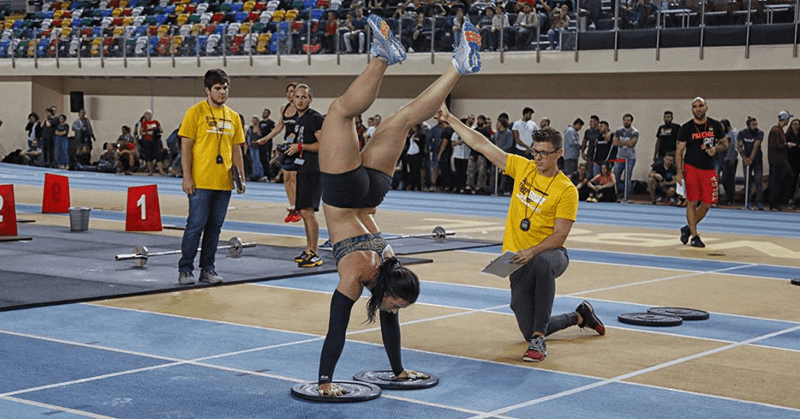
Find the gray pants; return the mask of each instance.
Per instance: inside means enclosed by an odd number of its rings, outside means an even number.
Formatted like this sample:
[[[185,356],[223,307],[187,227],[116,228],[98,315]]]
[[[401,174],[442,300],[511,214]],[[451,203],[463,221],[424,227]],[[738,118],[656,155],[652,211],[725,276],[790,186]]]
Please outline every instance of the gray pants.
[[[531,339],[534,331],[544,332],[548,335],[556,331],[577,323],[577,317],[574,313],[566,318],[562,315],[552,317],[553,327],[548,328],[551,318],[551,314],[555,293],[555,279],[561,275],[567,269],[569,262],[567,251],[563,248],[548,250],[538,255],[524,266],[510,275],[511,294],[511,308],[515,314],[520,330],[527,342]]]

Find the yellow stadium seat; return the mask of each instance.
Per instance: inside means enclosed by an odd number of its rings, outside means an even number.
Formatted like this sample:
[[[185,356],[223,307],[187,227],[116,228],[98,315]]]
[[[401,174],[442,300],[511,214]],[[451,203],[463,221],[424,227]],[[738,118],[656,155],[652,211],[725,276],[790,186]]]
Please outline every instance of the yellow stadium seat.
[[[283,20],[285,13],[285,11],[281,10],[275,10],[274,14],[273,12],[272,20],[275,22],[279,22]]]
[[[177,16],[176,23],[179,26],[185,25],[184,24],[188,21],[189,15],[190,14],[184,13]]]
[[[62,28],[70,28],[72,24],[72,19],[63,19],[62,22]]]
[[[113,29],[113,36],[118,37],[118,36],[122,36],[124,31],[124,27],[120,26],[118,26]]]
[[[245,35],[249,33],[250,33],[250,24],[249,22],[245,22],[241,25],[239,33]]]
[[[249,13],[255,6],[255,1],[250,0],[246,2],[245,2],[242,10],[247,12]]]

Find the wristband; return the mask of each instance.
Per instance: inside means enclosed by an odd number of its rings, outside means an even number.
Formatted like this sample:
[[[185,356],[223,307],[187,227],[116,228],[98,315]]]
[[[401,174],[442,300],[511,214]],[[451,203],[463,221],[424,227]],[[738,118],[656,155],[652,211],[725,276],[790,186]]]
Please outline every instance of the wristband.
[[[302,152],[303,146],[302,148],[302,143],[298,143],[298,151]]]

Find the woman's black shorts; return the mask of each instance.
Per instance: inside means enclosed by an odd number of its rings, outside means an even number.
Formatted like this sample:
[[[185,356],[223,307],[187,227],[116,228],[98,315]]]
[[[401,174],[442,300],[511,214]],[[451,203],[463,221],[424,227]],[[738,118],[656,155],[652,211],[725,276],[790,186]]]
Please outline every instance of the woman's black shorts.
[[[338,174],[321,173],[322,195],[322,202],[332,206],[342,208],[369,208],[378,207],[391,187],[391,177],[381,171],[361,166],[349,172]]]

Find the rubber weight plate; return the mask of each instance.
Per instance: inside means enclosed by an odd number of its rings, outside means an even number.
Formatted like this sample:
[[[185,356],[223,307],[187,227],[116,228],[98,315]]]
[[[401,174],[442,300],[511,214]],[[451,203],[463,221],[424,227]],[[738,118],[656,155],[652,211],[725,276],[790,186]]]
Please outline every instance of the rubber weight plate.
[[[645,313],[625,313],[618,316],[618,320],[622,323],[644,326],[664,327],[681,325],[683,321],[680,317],[659,314]]]
[[[429,388],[435,386],[440,382],[437,376],[427,373],[423,373],[430,377],[426,379],[397,379],[392,371],[388,370],[379,370],[377,371],[369,371],[358,373],[353,377],[355,380],[374,384],[383,389],[400,390],[408,390]]]
[[[675,316],[687,321],[704,320],[709,319],[710,315],[707,311],[688,308],[662,307],[656,307],[648,309],[648,313]]]
[[[320,395],[317,382],[302,383],[294,385],[291,389],[291,395],[305,400],[317,402],[338,403],[359,402],[372,400],[379,397],[382,392],[381,388],[373,384],[364,382],[342,381],[333,381],[348,392],[342,396],[333,397]]]
[[[794,285],[800,285],[800,277],[796,278],[795,278],[791,280],[791,283]]]

